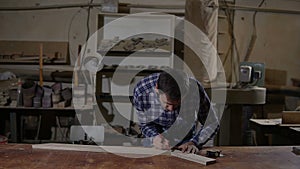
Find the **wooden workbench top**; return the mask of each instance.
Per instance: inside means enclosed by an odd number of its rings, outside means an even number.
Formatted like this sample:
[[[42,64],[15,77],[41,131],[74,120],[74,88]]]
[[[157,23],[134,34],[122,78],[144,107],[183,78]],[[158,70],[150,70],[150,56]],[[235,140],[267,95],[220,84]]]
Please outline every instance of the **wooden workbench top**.
[[[4,144],[0,146],[0,168],[31,168],[41,168],[45,169],[56,168],[69,169],[82,168],[91,169],[95,168],[100,169],[140,169],[142,168],[149,169],[153,168],[158,169],[181,169],[208,168],[221,169],[228,168],[233,169],[260,168],[258,169],[270,168],[274,169],[278,168],[291,169],[299,169],[300,163],[300,157],[291,152],[292,148],[291,146],[281,147],[213,147],[222,150],[223,157],[218,157],[216,163],[207,166],[170,156],[164,155],[158,155],[153,157],[139,158],[128,158],[108,153],[75,151],[38,149],[32,149],[32,146],[28,144]],[[207,152],[204,149],[203,152]]]

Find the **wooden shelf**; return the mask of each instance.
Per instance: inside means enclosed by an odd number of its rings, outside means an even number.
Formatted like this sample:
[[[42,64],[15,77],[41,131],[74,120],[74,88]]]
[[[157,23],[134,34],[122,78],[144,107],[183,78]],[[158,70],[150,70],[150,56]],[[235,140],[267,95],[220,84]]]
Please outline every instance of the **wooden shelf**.
[[[115,95],[113,96],[108,93],[103,93],[101,94],[96,96],[96,99],[100,102],[114,102],[112,101],[117,102],[128,103],[132,103],[131,102],[133,96],[125,96],[117,95],[119,96]]]
[[[170,57],[171,53],[172,52],[158,52],[152,51],[154,52],[150,51],[149,52],[147,51],[143,52],[139,51],[98,51],[99,53],[105,55],[103,56],[120,57],[120,56],[125,57],[129,56],[133,57],[131,56],[135,57],[133,56],[142,57]]]

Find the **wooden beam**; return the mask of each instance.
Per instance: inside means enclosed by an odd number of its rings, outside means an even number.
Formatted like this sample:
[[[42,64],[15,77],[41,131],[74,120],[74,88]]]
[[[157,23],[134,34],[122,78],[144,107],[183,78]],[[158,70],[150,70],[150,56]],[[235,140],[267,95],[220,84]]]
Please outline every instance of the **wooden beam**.
[[[216,159],[210,158],[195,154],[189,154],[183,153],[180,151],[176,150],[173,152],[171,152],[171,156],[177,157],[183,159],[195,162],[200,164],[205,165],[211,164],[216,162]]]
[[[97,152],[104,153],[112,153],[121,155],[125,155],[128,157],[132,157],[136,158],[147,157],[150,155],[166,155],[175,157],[195,162],[204,165],[213,164],[216,160],[217,159],[208,158],[200,155],[194,154],[185,154],[178,150],[172,151],[163,150],[159,150],[154,148],[138,147],[114,146],[105,146],[87,145],[65,144],[61,144],[49,143],[47,144],[38,144],[32,145],[33,150],[34,149],[41,149],[58,150],[79,151]]]

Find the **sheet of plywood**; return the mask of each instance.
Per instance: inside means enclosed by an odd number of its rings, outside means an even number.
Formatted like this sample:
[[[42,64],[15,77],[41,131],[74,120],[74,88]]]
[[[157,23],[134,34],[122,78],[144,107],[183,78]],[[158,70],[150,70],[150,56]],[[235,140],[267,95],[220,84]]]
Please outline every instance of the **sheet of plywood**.
[[[38,144],[32,145],[33,150],[34,149],[39,149],[58,150],[79,151],[100,152],[107,152],[122,155],[126,154],[127,157],[136,157],[140,158],[142,157],[146,157],[150,155],[168,155],[187,160],[195,162],[200,164],[207,165],[215,162],[217,160],[194,154],[186,154],[176,150],[173,152],[164,150],[160,150],[152,148],[141,147],[137,147],[115,146],[107,146],[85,145],[65,144],[61,144],[49,143],[47,144]]]

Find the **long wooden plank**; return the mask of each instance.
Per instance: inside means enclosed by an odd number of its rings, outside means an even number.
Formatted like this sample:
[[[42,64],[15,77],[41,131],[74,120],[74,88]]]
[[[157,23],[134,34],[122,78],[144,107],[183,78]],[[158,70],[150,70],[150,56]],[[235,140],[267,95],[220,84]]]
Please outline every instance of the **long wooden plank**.
[[[191,161],[205,165],[211,164],[216,162],[216,159],[214,159],[202,156],[195,154],[186,154],[181,152],[181,151],[176,150],[173,152],[171,152],[171,156],[173,156],[187,160]]]
[[[88,145],[68,144],[60,144],[52,143],[48,143],[46,144],[36,144],[32,145],[32,148],[35,149],[42,149],[57,150],[61,150],[80,151],[99,152],[106,152],[118,154],[127,154],[144,155],[148,155],[163,154],[168,153],[168,151],[155,149],[154,148],[138,147],[115,146],[106,146]]]
[[[216,160],[214,159],[205,157],[200,155],[192,154],[185,154],[178,150],[172,151],[174,152],[163,150],[159,150],[154,148],[138,147],[115,146],[106,146],[86,145],[64,144],[48,143],[46,144],[36,144],[32,145],[33,150],[34,149],[38,149],[59,150],[78,151],[99,152],[103,152],[101,153],[107,152],[122,155],[126,154],[128,158],[129,157],[133,157],[138,158],[146,157],[150,155],[167,155],[187,160],[195,162],[204,165],[213,164]]]

